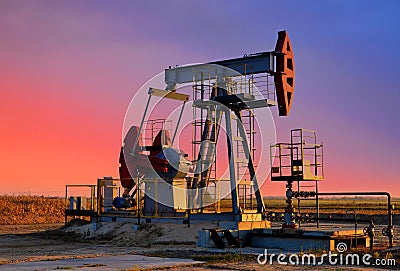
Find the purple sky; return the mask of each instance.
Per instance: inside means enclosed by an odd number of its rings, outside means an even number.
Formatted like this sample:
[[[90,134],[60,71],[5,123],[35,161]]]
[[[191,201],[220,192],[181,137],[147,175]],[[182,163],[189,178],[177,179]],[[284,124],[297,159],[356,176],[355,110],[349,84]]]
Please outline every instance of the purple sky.
[[[317,130],[319,138],[325,145],[326,179],[321,188],[325,190],[387,190],[400,197],[400,185],[397,172],[400,150],[398,143],[400,136],[399,106],[400,92],[398,83],[400,55],[397,51],[400,46],[399,15],[400,3],[396,1],[16,1],[1,0],[0,5],[0,91],[0,118],[3,128],[0,143],[2,155],[0,169],[7,183],[0,188],[0,193],[17,193],[26,192],[52,194],[61,194],[66,183],[94,183],[97,177],[105,175],[117,175],[122,126],[125,111],[136,90],[146,81],[170,65],[209,61],[237,57],[247,53],[273,50],[278,31],[286,28],[293,44],[296,69],[296,89],[290,117],[276,119],[278,138],[286,141],[291,128],[303,127]]]

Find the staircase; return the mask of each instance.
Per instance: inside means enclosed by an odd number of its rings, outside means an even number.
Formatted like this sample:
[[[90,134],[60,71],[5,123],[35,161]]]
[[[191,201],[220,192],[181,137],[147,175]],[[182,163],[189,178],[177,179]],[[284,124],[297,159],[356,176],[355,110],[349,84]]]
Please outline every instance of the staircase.
[[[211,240],[213,241],[215,246],[219,249],[223,249],[227,247],[233,248],[237,248],[240,247],[240,243],[238,241],[232,234],[229,230],[211,229],[209,231]]]

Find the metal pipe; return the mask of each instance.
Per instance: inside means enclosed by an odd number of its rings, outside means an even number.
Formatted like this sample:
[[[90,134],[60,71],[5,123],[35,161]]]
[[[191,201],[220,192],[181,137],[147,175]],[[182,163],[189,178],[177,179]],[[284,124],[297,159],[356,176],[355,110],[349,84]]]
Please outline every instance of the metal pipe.
[[[393,223],[392,212],[391,197],[390,193],[386,192],[323,192],[321,193],[317,193],[317,195],[324,196],[364,196],[362,195],[369,196],[385,196],[387,197],[388,219],[388,227],[383,231],[384,235],[388,235],[387,236],[389,240],[389,247],[393,247]]]
[[[136,208],[137,210],[137,225],[140,225],[141,223],[141,218],[140,214],[141,210],[140,206],[141,202],[140,203],[141,192],[140,188],[141,184],[141,179],[139,175],[139,171],[137,169],[137,182],[136,186],[137,186],[136,198],[137,204]]]
[[[180,123],[183,112],[186,102],[187,101],[184,101],[182,107],[181,112],[180,110],[180,115],[179,115],[175,130],[173,136],[171,143],[171,145],[173,145],[175,140],[176,134],[177,136],[178,127]]]
[[[70,208],[68,206],[68,185],[66,185],[65,194],[65,209],[64,211],[65,215],[65,223],[64,223],[66,226],[67,222],[67,215],[66,211],[65,211],[66,209]]]
[[[351,210],[346,210],[346,214],[347,216],[348,212],[353,212],[355,225],[354,232],[355,242],[355,246],[357,249],[357,215],[355,209],[349,209]],[[351,242],[352,244],[352,240],[351,238]],[[350,246],[351,248],[351,245]]]
[[[140,125],[138,133],[135,140],[135,143],[132,150],[132,155],[134,155],[140,136],[143,126],[147,113],[151,98],[151,92],[149,92],[149,96],[147,101],[145,109]]]
[[[191,216],[190,218],[191,210],[191,206],[190,202],[191,198],[190,199],[191,187],[191,180],[188,176],[186,179],[185,177],[186,183],[187,199],[187,216],[188,226],[190,229],[190,222]]]
[[[320,215],[319,204],[318,189],[318,181],[316,181],[316,206],[317,218],[316,225],[317,223],[317,228],[321,227],[320,226],[319,221]]]
[[[347,218],[332,218],[324,217],[320,217],[319,220],[322,221],[330,221],[345,222],[343,221],[350,222],[354,222],[356,221],[362,223],[368,223],[372,220],[367,219],[363,219],[357,218],[357,220],[349,218],[345,219]]]

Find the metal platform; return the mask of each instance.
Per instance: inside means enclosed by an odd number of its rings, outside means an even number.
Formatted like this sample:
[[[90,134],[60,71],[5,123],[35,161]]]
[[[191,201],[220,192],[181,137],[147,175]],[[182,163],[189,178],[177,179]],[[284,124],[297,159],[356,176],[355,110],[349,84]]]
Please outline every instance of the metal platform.
[[[356,248],[360,247],[367,248],[371,246],[371,238],[361,230],[347,229],[337,229],[310,230],[304,229],[300,230],[296,229],[285,229],[283,232],[282,228],[253,228],[255,229],[241,230],[230,230],[232,235],[236,238],[240,238],[247,247],[257,248],[299,251],[318,250],[335,251],[338,243],[344,243],[349,248]],[[198,246],[202,247],[206,247],[210,248],[215,247],[219,248],[220,243],[216,244],[212,238],[211,229],[204,229],[199,232]]]
[[[266,99],[257,99],[252,95],[245,93],[238,94],[226,95],[222,97],[216,97],[215,100],[204,100],[198,99],[193,101],[193,106],[205,109],[213,105],[220,104],[224,105],[229,108],[235,107],[235,109],[245,110],[246,109],[254,109],[258,108],[276,106],[276,100]]]
[[[361,230],[348,229],[304,230],[287,229],[283,232],[281,228],[264,229],[256,230],[251,233],[251,246],[254,247],[270,249],[285,249],[302,251],[307,250],[320,250],[335,251],[338,243],[345,243],[348,248],[358,248],[356,247],[370,248],[371,238]]]

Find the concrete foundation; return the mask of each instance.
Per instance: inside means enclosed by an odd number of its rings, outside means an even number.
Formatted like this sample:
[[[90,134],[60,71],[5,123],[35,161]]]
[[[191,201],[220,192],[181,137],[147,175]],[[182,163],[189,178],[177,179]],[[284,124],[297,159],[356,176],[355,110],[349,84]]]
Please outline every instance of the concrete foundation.
[[[230,231],[235,238],[241,239],[246,246],[257,248],[273,249],[297,251],[317,250],[336,251],[336,247],[338,243],[345,243],[348,249],[358,247],[369,248],[371,240],[369,236],[363,233],[363,230],[345,229],[337,230],[333,229],[315,230],[310,230],[288,229],[283,230],[280,228],[273,229],[269,228],[256,228],[242,229],[242,230],[238,229],[230,229]],[[211,235],[211,229],[204,229],[199,232],[198,247],[212,248],[216,246]],[[230,226],[225,222],[220,224],[220,226]]]

